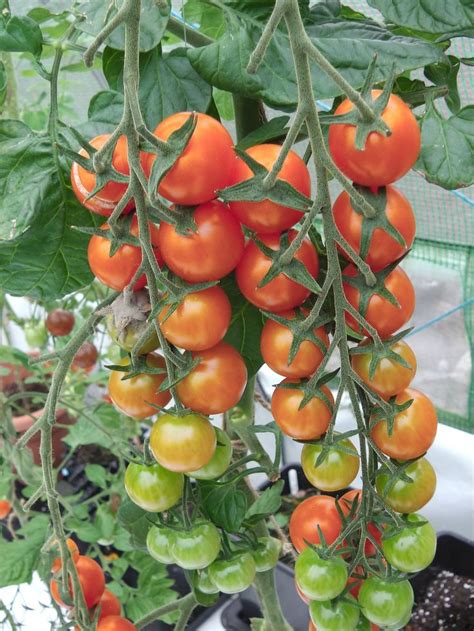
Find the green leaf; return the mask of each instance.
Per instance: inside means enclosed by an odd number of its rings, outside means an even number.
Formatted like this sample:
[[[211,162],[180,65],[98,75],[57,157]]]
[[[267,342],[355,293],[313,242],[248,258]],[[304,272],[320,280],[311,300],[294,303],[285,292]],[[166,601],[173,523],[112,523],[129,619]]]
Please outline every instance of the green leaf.
[[[199,30],[206,35],[214,39],[221,37],[226,32],[226,23],[223,12],[219,7],[206,3],[201,0],[188,0],[183,8],[183,13],[186,20],[191,23],[199,26]]]
[[[103,545],[107,545],[113,542],[114,534],[116,527],[116,520],[115,515],[107,504],[101,504],[98,508],[96,513],[94,522],[99,532],[99,540]]]
[[[290,119],[289,116],[279,116],[272,119],[244,137],[238,142],[237,147],[243,151],[255,145],[274,141],[279,138],[285,136],[288,130],[287,125]]]
[[[258,498],[249,508],[245,516],[245,521],[254,524],[264,518],[276,513],[280,508],[282,499],[281,495],[284,485],[284,481],[280,480],[264,491]]]
[[[210,104],[212,93],[212,89],[197,73],[191,66],[184,48],[177,48],[163,55],[158,47],[148,52],[140,55],[140,76],[139,99],[146,124],[152,129],[164,118],[177,111],[196,111],[205,112]],[[104,73],[112,89],[123,91],[123,53],[107,48],[104,52],[103,63]]]
[[[49,527],[49,518],[44,515],[37,515],[23,528],[17,534],[25,538],[19,538],[9,542],[0,539],[0,554],[2,570],[0,574],[0,587],[5,587],[11,585],[17,585],[27,582],[31,582],[32,575],[39,561],[41,549],[45,541]]]
[[[166,29],[170,12],[170,5],[165,12],[159,8],[156,0],[142,0],[141,6],[140,51],[148,51],[158,45]],[[116,0],[112,2],[104,2],[104,0],[91,0],[87,2],[82,2],[78,8],[79,12],[85,15],[86,19],[78,24],[78,29],[95,37],[102,28],[116,13],[123,4],[124,0]],[[124,51],[124,27],[122,23],[105,41],[114,48]]]
[[[66,522],[68,529],[74,532],[80,540],[89,543],[96,543],[100,537],[100,531],[95,523],[91,523],[87,520],[83,521],[75,517],[70,517],[72,518],[68,518]]]
[[[432,102],[427,108],[425,115],[421,120],[421,137],[422,141],[421,152],[416,167],[422,170],[427,180],[447,189],[455,189],[472,185],[474,181],[474,105],[467,106],[446,120],[437,110]]]
[[[89,104],[88,113],[88,121],[77,126],[78,131],[86,137],[92,137],[104,133],[111,133],[120,121],[122,116],[124,104],[124,97],[122,93],[110,90],[97,92],[92,98]]]
[[[120,415],[111,405],[104,404],[92,410],[88,410],[86,415],[81,415],[74,425],[70,426],[68,434],[63,440],[73,449],[82,445],[95,444],[110,449],[117,449],[121,442],[135,434],[136,430],[136,423]]]
[[[469,31],[473,29],[474,17],[474,5],[471,0],[431,0],[423,2],[419,0],[367,0],[370,6],[379,10],[386,21],[418,30],[436,34],[440,33],[447,34],[454,31],[458,36],[462,30]]]
[[[43,40],[41,30],[36,22],[28,16],[13,16],[8,19],[5,17],[0,17],[0,50],[8,52],[25,52],[30,53],[36,57],[41,55]]]
[[[235,115],[233,99],[231,93],[214,88],[213,91],[213,98],[219,114],[219,117],[224,120],[230,121],[234,120]]]
[[[97,486],[101,488],[106,488],[108,484],[107,479],[107,471],[102,465],[96,464],[87,464],[85,468],[85,473],[88,479]]]
[[[5,101],[7,94],[7,89],[8,79],[4,63],[0,60],[0,108]]]
[[[237,349],[242,356],[245,362],[249,373],[249,377],[254,376],[264,362],[260,351],[260,337],[264,322],[263,317],[259,309],[252,305],[242,296],[233,276],[229,276],[221,281],[221,286],[226,293],[231,303],[232,309],[232,316],[231,323],[224,339],[228,343]]]
[[[430,65],[425,68],[424,73],[427,79],[437,86],[444,86],[448,88],[448,93],[445,97],[446,103],[452,113],[454,114],[458,113],[461,107],[461,103],[460,96],[458,91],[457,78],[460,66],[460,60],[456,57],[449,55],[444,58],[442,62]]]
[[[238,532],[245,517],[247,509],[247,500],[244,493],[232,484],[218,484],[211,482],[199,482],[200,489],[202,498],[203,508],[215,525],[229,532]]]

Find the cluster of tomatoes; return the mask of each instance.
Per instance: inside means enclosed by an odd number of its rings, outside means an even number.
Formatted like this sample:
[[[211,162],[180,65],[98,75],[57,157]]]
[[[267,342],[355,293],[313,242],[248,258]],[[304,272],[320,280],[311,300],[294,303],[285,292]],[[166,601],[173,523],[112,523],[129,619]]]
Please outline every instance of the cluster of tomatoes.
[[[100,565],[90,557],[81,555],[75,542],[71,539],[67,539],[67,544],[74,564],[85,603],[90,611],[90,618],[97,621],[97,631],[136,631],[136,627],[128,620],[121,616],[121,604],[117,597],[105,587],[105,575]],[[61,558],[55,558],[51,570],[54,576],[50,582],[50,588],[53,599],[62,607],[69,608],[73,605],[66,604],[61,597],[59,572],[60,573],[62,566]],[[70,578],[69,595],[71,602],[73,599],[72,582]]]

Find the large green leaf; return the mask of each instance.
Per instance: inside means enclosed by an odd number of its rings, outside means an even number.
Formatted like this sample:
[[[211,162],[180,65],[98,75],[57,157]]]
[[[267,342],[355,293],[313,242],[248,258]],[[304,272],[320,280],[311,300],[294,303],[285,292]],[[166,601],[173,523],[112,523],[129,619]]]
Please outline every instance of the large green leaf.
[[[93,96],[89,104],[87,121],[77,126],[77,129],[86,137],[91,138],[100,134],[112,132],[120,121],[122,116],[124,104],[124,97],[122,93],[111,90],[105,90],[97,93]]]
[[[421,128],[422,144],[420,156],[416,166],[423,171],[428,180],[447,189],[454,189],[474,184],[474,104],[461,109],[457,114],[446,119],[437,111],[433,103],[430,103],[421,122]]]
[[[369,5],[379,10],[383,15],[386,21],[418,30],[436,34],[454,32],[459,33],[464,30],[474,30],[474,3],[470,0],[431,0],[427,1],[413,0],[368,0]]]
[[[247,508],[247,500],[243,491],[237,488],[232,484],[220,484],[212,482],[200,482],[199,485],[204,510],[215,525],[229,532],[238,532],[246,514]]]
[[[286,108],[295,106],[297,102],[297,87],[293,65],[289,50],[288,36],[279,31],[271,41],[262,64],[256,75],[249,75],[245,69],[250,56],[261,34],[261,25],[248,21],[243,22],[216,42],[208,46],[189,50],[188,55],[194,68],[209,82],[219,88],[252,97],[260,97],[269,105]],[[382,80],[387,77],[393,63],[398,74],[441,60],[441,52],[435,45],[413,38],[397,36],[377,24],[334,19],[320,24],[311,24],[306,28],[315,45],[354,87],[362,87],[367,69],[375,53],[379,58],[375,80]],[[328,98],[341,94],[340,88],[313,63],[312,70],[315,97]]]
[[[160,9],[156,0],[142,0],[140,32],[140,51],[149,51],[158,45],[166,29],[170,11],[170,4],[165,12]],[[115,2],[109,2],[102,0],[90,0],[79,5],[79,12],[85,15],[86,19],[78,24],[79,29],[91,35],[96,35],[122,5],[124,0],[115,0]],[[107,39],[107,43],[114,48],[124,51],[124,26],[120,25]]]
[[[13,16],[9,18],[0,16],[0,51],[15,52],[28,52],[38,58],[41,54],[43,40],[41,30],[36,22],[28,16]]]
[[[0,554],[2,571],[0,573],[0,587],[5,587],[11,585],[17,585],[31,581],[33,571],[36,569],[40,556],[41,549],[46,539],[47,532],[49,527],[49,520],[47,516],[42,515],[38,515],[31,520],[18,534],[23,537],[10,542],[4,540],[0,541]]]
[[[139,97],[145,121],[152,130],[163,118],[177,111],[197,111],[206,112],[212,96],[212,89],[191,66],[184,48],[177,48],[166,54],[162,55],[159,47],[140,55],[140,78]],[[122,90],[123,52],[108,48],[104,51],[103,62],[103,69],[110,86],[114,90]]]

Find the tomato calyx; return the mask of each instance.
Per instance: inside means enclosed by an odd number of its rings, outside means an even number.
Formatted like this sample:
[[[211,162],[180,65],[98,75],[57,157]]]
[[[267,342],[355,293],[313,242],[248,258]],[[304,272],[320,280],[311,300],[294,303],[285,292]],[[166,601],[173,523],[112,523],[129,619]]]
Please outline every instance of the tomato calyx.
[[[111,242],[109,256],[113,256],[122,245],[132,245],[136,247],[140,247],[140,240],[131,233],[131,228],[134,215],[130,214],[122,218],[113,228],[105,224],[98,228],[81,226],[75,228],[81,232],[91,236],[95,235],[108,240]]]
[[[398,353],[393,350],[393,346],[407,336],[413,329],[413,327],[409,327],[383,340],[374,340],[371,338],[366,338],[358,345],[348,350],[351,356],[370,353],[371,357],[369,367],[369,379],[373,380],[377,368],[380,362],[384,359],[388,359],[393,361],[405,368],[410,369],[410,364]],[[371,390],[370,394],[373,394]]]
[[[308,379],[303,378],[296,380],[284,380],[275,387],[292,390],[301,390],[304,394],[298,408],[300,412],[313,398],[318,398],[324,402],[331,412],[334,408],[334,401],[330,399],[322,387],[333,379],[339,373],[340,367],[328,373],[320,374],[320,367],[313,376]],[[306,442],[318,444],[318,441],[313,441],[297,441],[300,442]],[[320,365],[324,368],[324,363]]]
[[[188,294],[196,293],[217,285],[219,281],[208,281],[197,283],[189,283],[178,276],[168,271],[167,275],[169,282],[167,285],[167,291],[157,303],[152,310],[150,314],[150,319],[157,317],[164,307],[169,306],[166,314],[163,319],[160,319],[160,323],[165,322],[178,308]]]
[[[396,418],[400,413],[408,409],[413,404],[413,399],[410,399],[400,404],[396,402],[396,396],[393,396],[384,406],[375,408],[370,418],[369,425],[369,429],[373,429],[378,423],[382,421],[386,422],[388,436],[392,436],[394,429]]]

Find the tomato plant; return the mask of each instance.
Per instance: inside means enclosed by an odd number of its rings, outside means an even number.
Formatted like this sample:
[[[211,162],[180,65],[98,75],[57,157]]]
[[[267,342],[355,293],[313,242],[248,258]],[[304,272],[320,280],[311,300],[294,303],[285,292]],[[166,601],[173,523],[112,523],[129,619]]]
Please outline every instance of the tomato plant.
[[[161,512],[167,510],[176,504],[181,497],[184,484],[184,479],[182,474],[170,471],[158,464],[149,466],[130,463],[126,469],[124,481],[126,491],[132,501],[145,510],[152,512]]]
[[[217,557],[221,548],[221,544],[219,532],[213,523],[208,522],[206,523],[199,523],[189,530],[179,532],[172,538],[170,545],[170,551],[175,563],[184,569],[191,570],[202,569],[209,566]]]
[[[362,608],[362,612],[368,620],[383,627],[394,626],[406,616],[407,612],[411,612],[414,600],[413,591],[409,581],[405,580],[398,582],[388,582],[376,577],[369,577],[363,584],[359,593],[358,601]]]
[[[341,532],[342,521],[336,506],[336,502],[333,497],[325,495],[320,495],[308,498],[301,502],[292,513],[289,526],[289,532],[291,540],[295,548],[299,551],[303,550],[309,543],[316,544],[320,543],[319,528],[323,534],[326,542],[329,545],[335,541]]]
[[[282,547],[282,542],[274,537],[260,537],[258,540],[258,548],[252,553],[255,563],[257,572],[263,572],[272,569],[276,564],[280,555]]]
[[[107,617],[112,616],[120,616],[121,612],[121,605],[119,600],[115,594],[109,590],[105,589],[96,607],[99,609],[99,621]]]
[[[334,607],[331,602],[325,601],[312,601],[310,605],[310,612],[311,618],[316,627],[320,631],[337,631],[344,629],[350,631],[358,628],[360,613],[355,600],[349,597],[348,601],[337,601]]]
[[[317,488],[324,491],[336,491],[348,487],[355,478],[359,470],[359,457],[353,443],[348,439],[344,439],[335,443],[334,447],[328,449],[321,463],[317,462],[323,451],[323,446],[315,444],[306,444],[303,448],[301,458],[301,462],[303,470],[310,483]]]
[[[421,571],[431,564],[434,558],[436,550],[436,532],[429,522],[423,519],[423,517],[415,513],[407,515],[406,520],[407,526],[396,534],[383,536],[382,547],[386,559],[391,565],[402,572],[411,573]],[[417,527],[412,527],[417,524]]]
[[[316,394],[304,407],[300,408],[304,395],[303,391],[297,387],[301,383],[296,380],[284,379],[281,385],[286,387],[276,388],[272,396],[271,407],[274,419],[284,433],[294,439],[299,440],[314,440],[320,438],[328,428],[332,415],[334,400],[332,393],[325,385],[320,388],[320,395]],[[293,383],[295,384],[295,388],[288,387]]]
[[[129,620],[117,615],[112,615],[106,617],[99,621],[97,627],[97,631],[136,631],[136,626],[132,624]]]
[[[92,608],[98,604],[105,588],[105,579],[103,570],[98,563],[89,557],[85,556],[80,556],[75,560],[75,565],[80,585],[87,608]],[[50,585],[52,597],[61,606],[66,606],[60,595],[59,586],[56,579],[51,579]],[[70,586],[70,592],[72,598],[72,590]]]
[[[218,478],[226,472],[231,462],[233,452],[232,445],[227,433],[216,427],[214,427],[216,435],[216,445],[215,450],[210,460],[203,466],[195,470],[191,471],[190,476],[195,479],[200,480],[210,480]]]
[[[254,580],[256,572],[256,565],[251,553],[244,553],[232,558],[215,560],[209,568],[209,576],[221,593],[232,594],[241,592],[248,588]]]
[[[46,328],[51,335],[58,336],[65,336],[71,333],[74,326],[75,320],[74,314],[64,309],[54,309],[47,315],[46,322]]]
[[[384,471],[378,474],[376,480],[377,491],[382,495],[389,506],[398,512],[405,513],[412,513],[419,510],[433,497],[436,487],[436,474],[431,464],[424,458],[420,458],[406,467],[405,472],[411,482],[398,479],[392,487],[388,488],[389,477]]]

